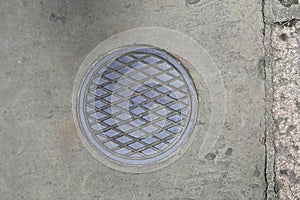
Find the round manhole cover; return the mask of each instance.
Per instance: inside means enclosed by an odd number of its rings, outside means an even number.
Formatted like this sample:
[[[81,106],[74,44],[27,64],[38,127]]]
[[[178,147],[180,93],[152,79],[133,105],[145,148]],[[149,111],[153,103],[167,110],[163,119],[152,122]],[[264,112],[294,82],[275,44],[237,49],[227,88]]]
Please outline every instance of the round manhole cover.
[[[193,128],[197,114],[197,98],[195,88],[193,82],[186,69],[179,60],[166,51],[154,47],[146,46],[132,46],[116,50],[102,57],[91,67],[82,80],[76,99],[76,115],[83,137],[88,140],[88,145],[97,152],[96,158],[100,161],[106,164],[123,171],[141,172],[141,169],[158,164],[175,155],[188,140]]]

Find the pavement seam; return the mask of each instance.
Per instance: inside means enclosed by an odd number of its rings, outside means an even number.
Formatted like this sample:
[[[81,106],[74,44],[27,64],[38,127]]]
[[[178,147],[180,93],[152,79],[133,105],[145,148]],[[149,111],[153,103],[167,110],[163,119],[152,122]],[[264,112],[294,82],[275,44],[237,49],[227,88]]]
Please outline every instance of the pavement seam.
[[[272,200],[276,198],[275,187],[275,177],[274,166],[275,162],[274,151],[275,153],[274,144],[274,140],[273,136],[274,124],[272,112],[273,93],[272,76],[272,69],[270,59],[270,41],[271,30],[270,25],[267,20],[266,11],[267,7],[266,4],[266,0],[262,0],[262,13],[263,27],[262,34],[263,54],[263,63],[265,74],[265,98],[266,102],[265,115],[265,138],[264,142],[265,148],[265,173],[264,175],[266,184],[265,193],[265,199],[268,200],[268,199]]]

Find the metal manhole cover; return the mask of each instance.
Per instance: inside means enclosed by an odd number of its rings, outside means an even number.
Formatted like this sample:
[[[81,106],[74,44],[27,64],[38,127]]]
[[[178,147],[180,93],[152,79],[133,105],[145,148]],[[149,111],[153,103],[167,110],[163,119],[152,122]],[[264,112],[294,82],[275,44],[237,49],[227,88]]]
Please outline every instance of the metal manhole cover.
[[[187,72],[178,59],[165,51],[157,48],[146,46],[132,46],[117,50],[103,57],[94,64],[83,79],[78,94],[76,107],[77,117],[79,120],[81,131],[90,144],[101,156],[100,161],[106,163],[113,163],[122,166],[142,168],[140,167],[156,164],[165,160],[175,154],[186,141],[191,133],[196,118],[197,108],[197,100],[196,93],[193,82]]]

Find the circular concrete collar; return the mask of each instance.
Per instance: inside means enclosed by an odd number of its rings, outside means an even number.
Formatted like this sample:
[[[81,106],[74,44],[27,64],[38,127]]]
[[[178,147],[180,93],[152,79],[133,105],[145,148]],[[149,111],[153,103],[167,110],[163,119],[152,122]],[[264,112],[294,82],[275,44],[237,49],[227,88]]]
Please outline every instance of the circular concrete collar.
[[[77,131],[84,145],[94,157],[102,163],[110,167],[124,172],[139,173],[153,171],[165,167],[180,157],[189,147],[199,128],[196,122],[198,113],[197,88],[188,72],[194,72],[193,77],[207,74],[208,78],[214,77],[210,87],[214,91],[218,90],[217,94],[222,93],[222,82],[216,74],[215,67],[206,52],[188,37],[175,31],[161,28],[142,28],[124,32],[110,38],[99,44],[85,59],[80,67],[75,80],[73,92],[73,114]],[[211,144],[202,145],[200,150],[204,148],[209,150],[217,138],[215,134],[204,138]],[[192,64],[187,67],[183,65],[174,55],[179,55]],[[223,120],[221,112],[213,112],[219,116],[215,120],[219,122]],[[211,100],[218,98],[221,96],[215,95],[210,91]]]

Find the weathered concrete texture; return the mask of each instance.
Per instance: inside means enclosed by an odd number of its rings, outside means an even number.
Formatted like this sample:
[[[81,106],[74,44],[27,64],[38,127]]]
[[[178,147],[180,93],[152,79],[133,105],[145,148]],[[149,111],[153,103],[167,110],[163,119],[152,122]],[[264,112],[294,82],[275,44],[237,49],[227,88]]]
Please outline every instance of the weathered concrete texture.
[[[283,23],[295,18],[300,18],[300,4],[295,4],[289,7],[285,7],[279,0],[265,0],[263,3],[264,25],[265,23],[264,34],[265,56],[266,88],[265,86],[266,92],[266,146],[267,152],[266,179],[268,183],[267,196],[269,197],[268,199],[272,200],[276,198],[276,194],[275,192],[276,188],[275,181],[275,169],[274,165],[275,161],[274,132],[277,128],[277,121],[274,121],[274,117],[272,112],[273,106],[274,91],[273,84],[273,67],[272,62],[274,61],[272,53],[271,40],[272,31],[275,26],[273,24]],[[287,2],[293,2],[291,1],[284,1]]]
[[[280,0],[264,0],[264,8],[265,24],[268,25],[273,25],[274,23],[281,22],[293,19],[293,18],[297,18],[300,19],[300,5],[299,3],[297,4],[294,3],[292,6],[288,7],[284,6],[282,2],[288,2],[290,3],[295,1],[291,0],[282,0],[280,3]],[[269,36],[271,35],[269,34],[268,34]]]
[[[272,48],[273,60],[272,64],[273,70],[273,78],[274,96],[273,111],[276,124],[276,128],[274,133],[275,139],[276,154],[275,155],[276,183],[279,199],[300,199],[300,21],[296,20],[286,22],[278,24],[274,26],[272,36]]]
[[[19,0],[19,1],[0,1],[0,63],[1,68],[0,79],[0,163],[0,199],[73,199],[174,199],[212,199],[216,200],[227,199],[263,199],[266,186],[264,174],[265,167],[264,130],[264,79],[261,61],[264,55],[262,41],[262,0],[220,0],[216,1],[206,0],[201,1],[165,0],[158,1],[150,0],[43,0],[39,1]],[[212,152],[203,159],[198,159],[202,131],[187,153],[167,168],[151,173],[136,175],[117,172],[97,162],[83,146],[75,130],[71,110],[71,96],[74,79],[81,62],[94,46],[108,37],[125,30],[146,26],[157,26],[170,28],[186,33],[194,38],[209,52],[223,77],[227,93],[227,112],[225,125],[222,135]]]
[[[280,0],[281,4],[287,7],[291,7],[293,5],[299,4],[299,1],[297,0]]]

